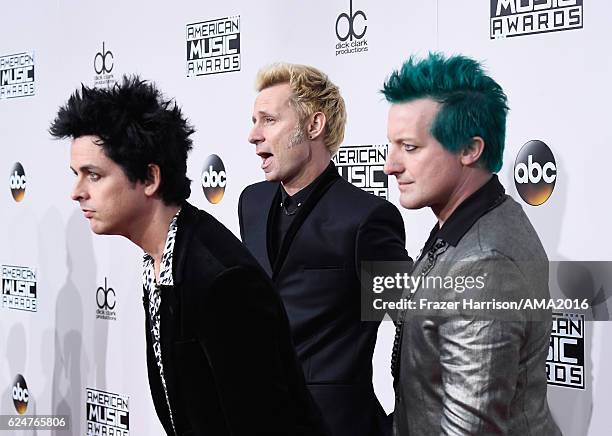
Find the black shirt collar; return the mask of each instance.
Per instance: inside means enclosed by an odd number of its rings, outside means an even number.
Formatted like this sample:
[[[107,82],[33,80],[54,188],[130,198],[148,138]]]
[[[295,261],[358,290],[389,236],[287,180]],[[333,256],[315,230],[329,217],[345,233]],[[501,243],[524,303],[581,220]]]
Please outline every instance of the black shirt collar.
[[[434,227],[421,253],[426,253],[437,239],[441,239],[455,247],[461,239],[477,220],[490,210],[501,204],[505,198],[505,192],[504,188],[499,181],[497,175],[494,174],[490,180],[461,203],[455,210],[440,229],[438,223]]]
[[[331,160],[327,168],[308,185],[300,190],[292,196],[288,194],[280,182],[281,196],[281,200],[283,204],[288,204],[289,202],[293,205],[292,209],[296,208],[298,204],[302,204],[308,197],[318,184],[325,174],[326,174],[330,171],[335,171],[335,167]],[[290,199],[288,203],[288,198]]]

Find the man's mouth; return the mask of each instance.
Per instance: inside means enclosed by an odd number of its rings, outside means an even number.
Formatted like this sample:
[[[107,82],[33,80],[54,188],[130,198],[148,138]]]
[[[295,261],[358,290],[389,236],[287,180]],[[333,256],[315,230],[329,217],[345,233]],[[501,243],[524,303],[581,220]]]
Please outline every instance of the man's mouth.
[[[271,159],[273,155],[272,153],[264,152],[260,152],[256,154],[262,158],[262,163],[261,168],[265,170],[271,163]]]
[[[408,182],[404,181],[398,181],[398,188],[401,189],[406,187],[414,183],[413,181]]]
[[[93,217],[94,211],[89,209],[82,209],[83,212],[85,217],[88,218],[88,219]]]

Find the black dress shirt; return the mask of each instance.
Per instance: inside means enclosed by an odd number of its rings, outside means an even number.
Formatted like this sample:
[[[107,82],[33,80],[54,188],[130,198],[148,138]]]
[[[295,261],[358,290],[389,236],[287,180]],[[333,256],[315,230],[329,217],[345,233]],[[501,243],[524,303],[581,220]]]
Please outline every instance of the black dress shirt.
[[[280,182],[280,202],[278,207],[274,208],[273,225],[273,236],[271,241],[272,245],[272,254],[276,257],[287,232],[301,208],[308,200],[309,196],[316,188],[325,173],[336,169],[331,163],[315,180],[313,180],[310,184],[303,188],[292,196],[288,194]]]

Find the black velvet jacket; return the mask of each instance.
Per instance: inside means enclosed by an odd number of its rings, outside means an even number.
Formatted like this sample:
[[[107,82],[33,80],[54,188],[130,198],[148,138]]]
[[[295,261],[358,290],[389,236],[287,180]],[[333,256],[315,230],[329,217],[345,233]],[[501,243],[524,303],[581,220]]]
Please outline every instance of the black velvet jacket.
[[[181,435],[326,435],[319,412],[306,388],[301,368],[297,361],[284,308],[270,281],[247,250],[233,234],[209,214],[184,202],[179,219],[173,258],[174,286],[163,286],[160,310],[162,356],[167,388],[177,433]],[[168,408],[151,344],[147,295],[144,299],[147,343],[147,358],[150,388],[158,416],[167,433],[173,434]]]

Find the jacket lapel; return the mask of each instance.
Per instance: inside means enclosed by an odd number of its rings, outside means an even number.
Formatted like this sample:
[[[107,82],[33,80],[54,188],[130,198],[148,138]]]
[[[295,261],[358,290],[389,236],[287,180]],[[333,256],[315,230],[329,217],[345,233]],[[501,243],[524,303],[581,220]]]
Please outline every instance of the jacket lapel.
[[[262,235],[264,240],[261,241],[260,246],[265,253],[266,265],[265,263],[264,268],[271,278],[273,275],[273,271],[272,267],[277,259],[277,253],[274,253],[274,250],[272,242],[273,234],[277,225],[277,214],[274,213],[275,208],[279,207],[281,200],[281,196],[280,183],[275,183],[276,188],[273,190],[273,194],[267,203],[266,228],[265,235]]]
[[[327,169],[325,170],[313,191],[298,212],[294,220],[288,230],[281,244],[279,252],[276,257],[272,271],[272,279],[275,280],[278,275],[287,256],[288,252],[296,234],[306,219],[319,201],[327,191],[340,177],[340,176],[334,164],[331,162]],[[270,219],[268,219],[268,236],[275,227],[271,227]],[[278,189],[275,197],[280,203],[280,189]],[[270,239],[269,235],[267,239],[269,244]]]
[[[182,282],[183,276],[183,271],[187,255],[189,242],[193,231],[194,225],[197,219],[197,209],[187,202],[183,202],[177,223],[177,233],[175,239],[175,243],[173,255],[173,262],[172,269],[174,286],[178,286]]]

